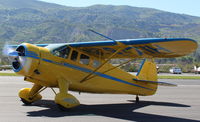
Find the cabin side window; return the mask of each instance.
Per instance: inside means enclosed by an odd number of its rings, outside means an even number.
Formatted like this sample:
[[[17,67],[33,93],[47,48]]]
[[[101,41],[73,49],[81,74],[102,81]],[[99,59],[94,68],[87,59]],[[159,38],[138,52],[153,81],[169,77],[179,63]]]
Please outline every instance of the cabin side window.
[[[97,68],[98,67],[99,67],[101,63],[97,60],[93,60],[93,67]]]
[[[68,58],[70,51],[70,47],[66,46],[62,46],[62,47],[57,48],[52,51],[52,54],[56,56],[64,58]]]
[[[78,52],[74,50],[73,51],[71,55],[71,60],[76,61],[78,56]]]
[[[81,53],[80,60],[81,65],[82,64],[89,65],[89,60],[90,62],[89,58],[90,60],[89,56],[82,54]]]

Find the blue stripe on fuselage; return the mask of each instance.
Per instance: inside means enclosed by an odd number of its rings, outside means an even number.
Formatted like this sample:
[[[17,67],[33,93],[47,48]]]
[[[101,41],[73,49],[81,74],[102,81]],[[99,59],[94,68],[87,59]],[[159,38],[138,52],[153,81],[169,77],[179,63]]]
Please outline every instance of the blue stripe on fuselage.
[[[43,59],[45,58],[41,59],[46,62],[47,62],[63,66],[77,70],[82,71],[88,73],[90,73],[94,71],[91,70],[86,68],[80,67],[79,66],[66,63],[61,63],[57,62],[47,59]],[[93,72],[95,73],[94,74],[104,78],[119,82],[134,86],[142,88],[149,90],[154,90],[146,87],[145,87],[132,83],[122,80],[112,76],[108,75],[98,72]],[[39,57],[29,56],[26,57],[31,57],[37,59],[39,59]]]
[[[115,77],[110,76],[99,72],[94,72],[95,75],[101,76],[101,77],[112,80],[127,84],[135,86],[146,89],[150,90],[154,90],[152,89],[140,86],[136,84],[131,83],[117,78]],[[93,72],[92,70],[85,68],[80,67],[78,66],[66,63],[64,63],[64,66],[72,68],[78,70],[89,73]]]

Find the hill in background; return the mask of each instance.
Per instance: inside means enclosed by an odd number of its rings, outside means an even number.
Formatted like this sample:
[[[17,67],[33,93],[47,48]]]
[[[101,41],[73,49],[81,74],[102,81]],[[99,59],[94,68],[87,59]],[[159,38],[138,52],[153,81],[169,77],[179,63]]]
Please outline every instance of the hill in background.
[[[91,29],[91,28],[108,36],[114,39],[141,38],[169,38],[180,37],[191,38],[200,41],[200,17],[191,16],[182,14],[178,14],[147,8],[142,8],[127,6],[120,6],[98,5],[87,7],[70,7],[47,3],[39,1],[33,0],[0,0],[0,40],[1,48],[5,42],[15,44],[19,44],[23,42],[38,43],[48,43],[71,42],[83,41],[106,40],[86,30]],[[199,53],[194,54],[199,60],[200,58]]]

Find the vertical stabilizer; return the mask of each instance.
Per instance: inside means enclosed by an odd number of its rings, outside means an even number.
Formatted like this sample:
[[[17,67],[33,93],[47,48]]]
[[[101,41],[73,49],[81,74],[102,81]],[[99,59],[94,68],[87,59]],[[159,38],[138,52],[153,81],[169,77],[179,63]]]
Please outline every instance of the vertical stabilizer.
[[[137,74],[138,79],[141,80],[153,81],[157,81],[157,72],[156,65],[154,61],[154,59],[144,59],[139,70]]]

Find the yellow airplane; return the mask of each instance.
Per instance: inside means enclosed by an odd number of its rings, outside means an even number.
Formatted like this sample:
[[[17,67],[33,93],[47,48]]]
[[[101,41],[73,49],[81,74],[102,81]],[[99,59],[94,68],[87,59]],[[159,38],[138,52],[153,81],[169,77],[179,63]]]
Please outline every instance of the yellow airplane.
[[[98,93],[125,94],[129,94],[136,95],[136,102],[139,102],[139,96],[146,96],[155,94],[158,85],[176,86],[172,84],[158,81],[157,74],[156,65],[154,61],[155,58],[171,58],[183,56],[193,52],[197,49],[197,42],[191,39],[183,38],[148,38],[144,39],[135,39],[117,40],[85,42],[54,44],[35,44],[23,43],[16,47],[15,51],[9,52],[9,56],[14,56],[14,60],[12,63],[13,69],[16,73],[24,76],[24,80],[34,83],[32,88],[24,88],[19,91],[19,96],[24,104],[28,105],[43,98],[39,93],[50,87],[55,94],[55,103],[59,105],[62,108],[69,109],[80,105],[79,101],[72,95],[68,93],[69,90],[81,92]],[[139,59],[140,58],[146,59],[142,63],[137,75],[130,74],[120,69],[119,67],[135,59]],[[129,60],[116,66],[114,66],[108,62],[112,59],[127,59]],[[59,88],[59,93],[56,93],[53,88]]]

